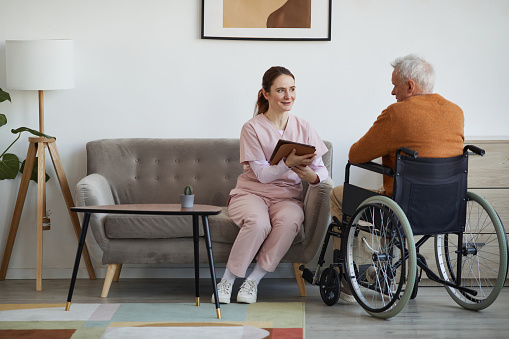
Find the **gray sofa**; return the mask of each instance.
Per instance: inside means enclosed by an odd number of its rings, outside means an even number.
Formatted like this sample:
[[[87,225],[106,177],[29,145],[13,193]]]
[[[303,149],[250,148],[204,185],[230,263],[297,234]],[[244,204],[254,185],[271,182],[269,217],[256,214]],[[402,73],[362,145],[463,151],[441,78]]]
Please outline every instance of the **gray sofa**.
[[[242,166],[239,162],[239,139],[161,139],[128,138],[124,139],[104,139],[87,143],[87,176],[76,184],[76,206],[157,203],[179,203],[179,195],[188,184],[194,187],[195,203],[220,206],[224,209],[221,214],[209,217],[214,263],[226,263],[231,248],[239,229],[229,218],[226,206],[230,191],[236,184],[237,177],[242,171]],[[109,265],[101,297],[106,297],[112,282],[118,280],[122,264],[193,263],[192,221],[190,216],[164,216],[92,214],[90,222],[91,236],[86,240],[90,251],[101,258],[103,264]],[[313,259],[320,247],[329,222],[329,194],[334,182],[329,178],[316,187],[310,187],[304,182],[305,219],[301,232],[281,262],[293,263],[301,295],[306,296],[304,284],[297,266]],[[330,151],[322,157],[331,174],[332,154],[331,142],[325,142]],[[208,263],[204,242],[200,241],[200,262]]]

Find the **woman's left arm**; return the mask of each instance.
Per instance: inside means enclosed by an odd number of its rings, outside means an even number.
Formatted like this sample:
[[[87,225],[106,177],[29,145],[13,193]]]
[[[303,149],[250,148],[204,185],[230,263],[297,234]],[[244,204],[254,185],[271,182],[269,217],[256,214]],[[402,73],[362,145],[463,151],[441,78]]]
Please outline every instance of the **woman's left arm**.
[[[251,168],[255,174],[258,180],[262,183],[269,183],[279,178],[291,169],[287,167],[282,159],[277,165],[270,165],[268,161],[264,160],[265,161],[250,161],[249,164]]]

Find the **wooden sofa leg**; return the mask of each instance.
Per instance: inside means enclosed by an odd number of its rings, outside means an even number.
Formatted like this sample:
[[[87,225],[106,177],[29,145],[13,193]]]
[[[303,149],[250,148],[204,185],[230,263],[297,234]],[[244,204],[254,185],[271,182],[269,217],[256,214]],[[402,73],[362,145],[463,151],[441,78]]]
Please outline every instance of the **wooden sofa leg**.
[[[292,263],[296,279],[299,288],[300,294],[303,297],[307,296],[305,284],[305,281],[302,276],[302,273],[299,268],[302,263]]]
[[[105,298],[107,297],[113,280],[119,264],[110,264],[108,267],[104,283],[102,292],[101,294],[101,298]]]
[[[119,280],[120,275],[122,267],[122,264],[118,264],[118,266],[117,266],[113,280],[113,282],[118,282]]]

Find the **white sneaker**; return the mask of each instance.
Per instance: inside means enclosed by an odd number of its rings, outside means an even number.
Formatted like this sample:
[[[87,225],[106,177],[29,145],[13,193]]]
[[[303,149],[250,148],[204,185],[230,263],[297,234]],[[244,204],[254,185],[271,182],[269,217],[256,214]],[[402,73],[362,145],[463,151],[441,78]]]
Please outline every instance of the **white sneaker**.
[[[341,282],[340,294],[339,298],[345,302],[349,303],[353,303],[357,301],[356,300],[351,291],[349,287],[347,282],[343,282],[343,279]]]
[[[347,303],[355,303],[356,301],[355,297],[352,295],[342,292],[340,292],[340,299]]]
[[[230,282],[226,280],[221,280],[221,282],[217,284],[218,295],[219,303],[222,304],[229,304],[230,302],[233,284]],[[211,303],[215,303],[215,298],[214,294],[212,294]]]
[[[242,285],[241,286],[237,296],[237,302],[242,303],[246,303],[250,304],[252,303],[256,303],[257,297],[257,286],[256,282],[250,279],[246,279]]]

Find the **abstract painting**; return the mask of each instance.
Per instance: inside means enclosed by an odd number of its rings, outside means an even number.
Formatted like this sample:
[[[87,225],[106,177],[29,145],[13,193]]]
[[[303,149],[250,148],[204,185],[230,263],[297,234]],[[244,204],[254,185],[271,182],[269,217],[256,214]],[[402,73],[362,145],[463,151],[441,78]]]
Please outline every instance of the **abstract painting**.
[[[202,0],[202,39],[283,40],[321,40],[330,41],[331,23],[331,0]]]

